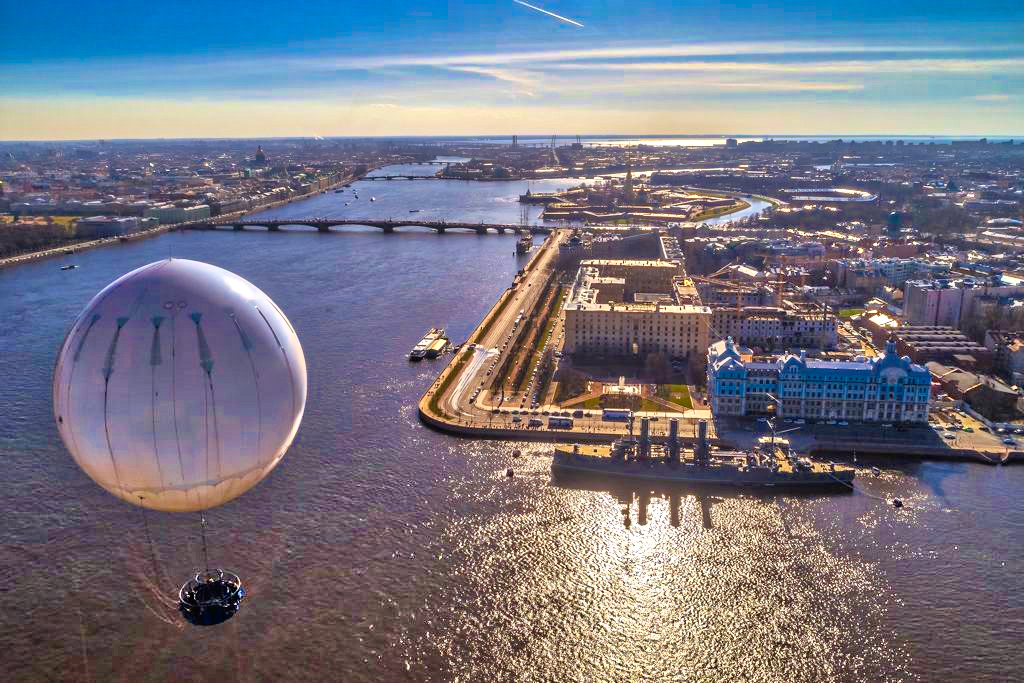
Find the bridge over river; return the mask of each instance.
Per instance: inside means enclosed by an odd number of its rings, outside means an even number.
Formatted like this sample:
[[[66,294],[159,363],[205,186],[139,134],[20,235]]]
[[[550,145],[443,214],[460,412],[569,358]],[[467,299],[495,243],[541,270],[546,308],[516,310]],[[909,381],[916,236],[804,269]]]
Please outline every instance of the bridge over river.
[[[527,226],[516,224],[500,224],[477,222],[467,222],[399,220],[304,218],[281,218],[267,219],[250,218],[219,221],[196,222],[181,226],[187,229],[232,229],[236,231],[250,229],[263,229],[273,232],[279,231],[286,226],[306,226],[314,228],[321,233],[332,232],[332,228],[347,226],[363,226],[377,228],[388,234],[401,227],[425,227],[440,233],[451,231],[471,231],[480,234],[491,232],[502,234],[509,232],[520,234],[549,232],[550,228],[543,226]]]

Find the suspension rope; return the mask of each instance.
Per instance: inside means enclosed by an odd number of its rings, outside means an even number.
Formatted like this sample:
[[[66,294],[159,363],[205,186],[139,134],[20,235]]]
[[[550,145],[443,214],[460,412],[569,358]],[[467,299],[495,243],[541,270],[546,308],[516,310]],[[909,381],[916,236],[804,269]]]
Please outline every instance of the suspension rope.
[[[206,537],[207,522],[205,517],[205,513],[201,511],[200,513],[201,519],[201,532],[203,556],[206,573],[209,573],[209,568],[208,551]]]

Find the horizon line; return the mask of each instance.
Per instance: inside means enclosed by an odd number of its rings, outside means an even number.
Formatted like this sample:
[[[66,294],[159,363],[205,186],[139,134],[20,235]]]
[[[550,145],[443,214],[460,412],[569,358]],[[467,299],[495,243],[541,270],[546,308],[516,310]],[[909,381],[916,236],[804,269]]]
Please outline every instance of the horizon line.
[[[837,139],[874,138],[955,139],[960,140],[989,139],[1024,142],[1024,134],[984,133],[964,134],[942,133],[712,133],[666,133],[662,134],[598,133],[579,134],[539,133],[468,133],[427,135],[405,134],[346,135],[276,135],[231,137],[219,136],[183,136],[68,138],[22,138],[0,139],[0,144],[28,143],[117,142],[212,140],[220,141],[243,140],[309,140],[318,138],[324,140],[386,140],[390,139],[409,140],[448,140],[512,138],[524,138],[599,139],[687,139],[732,138],[741,139],[762,138],[783,140],[792,139],[821,138]]]

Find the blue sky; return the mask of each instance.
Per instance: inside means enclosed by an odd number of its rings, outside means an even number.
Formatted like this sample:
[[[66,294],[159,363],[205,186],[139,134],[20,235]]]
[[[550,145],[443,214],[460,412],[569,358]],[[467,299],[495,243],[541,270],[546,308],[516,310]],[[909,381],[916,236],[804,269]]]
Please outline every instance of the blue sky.
[[[581,133],[686,134],[1024,134],[1024,2],[1004,0],[974,2],[830,0],[815,2],[748,2],[529,0],[532,5],[580,23],[581,27],[510,0],[495,2],[304,2],[167,1],[157,2],[0,2],[0,139],[310,135],[576,134]]]

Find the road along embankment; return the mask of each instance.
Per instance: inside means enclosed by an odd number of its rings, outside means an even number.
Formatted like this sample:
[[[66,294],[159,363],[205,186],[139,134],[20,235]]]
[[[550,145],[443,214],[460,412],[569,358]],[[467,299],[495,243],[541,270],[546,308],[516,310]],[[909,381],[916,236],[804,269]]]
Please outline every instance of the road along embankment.
[[[178,223],[162,225],[126,235],[108,237],[94,240],[71,242],[58,246],[8,257],[0,259],[0,268],[18,265],[42,259],[69,255],[79,251],[155,237],[170,231],[188,228],[191,223]],[[271,209],[305,199],[357,180],[365,174],[354,174],[341,179],[324,189],[276,201],[247,210],[224,215],[198,222],[205,223],[211,220],[223,220],[238,219],[250,214]]]

